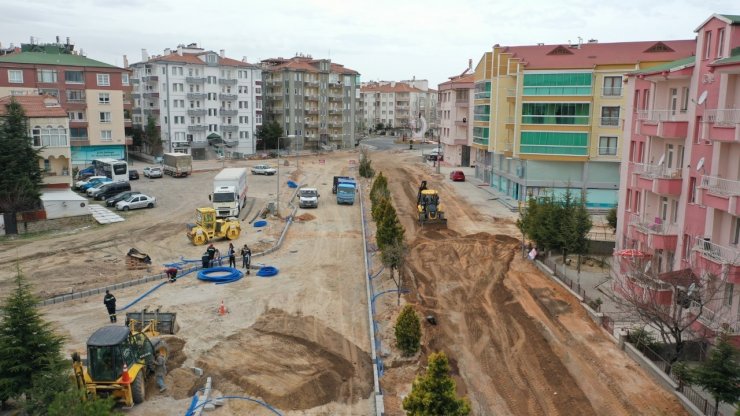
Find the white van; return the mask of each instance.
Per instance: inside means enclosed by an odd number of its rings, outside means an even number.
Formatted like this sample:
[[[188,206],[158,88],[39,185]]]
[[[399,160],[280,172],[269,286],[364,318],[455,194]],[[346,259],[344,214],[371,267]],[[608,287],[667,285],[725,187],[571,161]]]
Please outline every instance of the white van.
[[[304,187],[298,191],[299,203],[299,208],[310,208],[308,207],[317,208],[318,206],[318,202],[319,194],[317,188],[308,188]]]

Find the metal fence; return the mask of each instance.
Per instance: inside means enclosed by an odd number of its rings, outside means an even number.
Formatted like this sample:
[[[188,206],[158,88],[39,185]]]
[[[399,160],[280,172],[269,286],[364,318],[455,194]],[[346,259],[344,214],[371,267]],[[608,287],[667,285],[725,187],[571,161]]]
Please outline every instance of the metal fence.
[[[588,296],[584,288],[577,282],[575,282],[567,276],[566,265],[559,266],[553,258],[549,257],[542,259],[542,261],[545,265],[553,271],[555,276],[568,287],[582,297],[583,301],[589,305],[593,309],[598,312],[600,311],[600,302]]]

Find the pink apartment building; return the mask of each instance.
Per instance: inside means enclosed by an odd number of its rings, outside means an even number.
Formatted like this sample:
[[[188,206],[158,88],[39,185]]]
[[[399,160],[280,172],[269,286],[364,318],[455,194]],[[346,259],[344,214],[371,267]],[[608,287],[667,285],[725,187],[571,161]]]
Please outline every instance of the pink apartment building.
[[[470,120],[472,113],[475,82],[475,75],[472,69],[471,61],[468,68],[460,74],[449,78],[449,81],[439,84],[438,101],[440,146],[444,153],[444,164],[455,166],[469,166],[476,161],[471,159],[471,153],[474,159],[475,153],[471,151],[472,131],[472,120]]]
[[[740,169],[740,16],[714,14],[697,28],[696,50],[693,56],[632,73],[627,80],[631,106],[626,115],[619,199],[617,249],[636,249],[651,255],[651,268],[658,279],[666,281],[679,275],[691,276],[686,282],[701,280],[714,290],[712,300],[703,307],[694,329],[714,334],[722,328],[736,335],[735,342],[740,341]],[[666,305],[676,305],[676,294],[669,290],[659,296]],[[695,304],[687,309],[687,313],[699,313]]]

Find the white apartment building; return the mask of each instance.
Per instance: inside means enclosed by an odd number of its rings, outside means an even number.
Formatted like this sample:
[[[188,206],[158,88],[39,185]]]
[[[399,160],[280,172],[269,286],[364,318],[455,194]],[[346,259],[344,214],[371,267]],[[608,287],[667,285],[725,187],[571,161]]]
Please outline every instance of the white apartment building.
[[[430,129],[437,127],[437,90],[429,89],[427,80],[414,80],[404,81],[380,81],[363,83],[360,90],[363,112],[363,121],[367,130],[373,129],[381,122],[385,128],[397,130],[402,134],[407,130],[418,126],[418,119],[420,115],[424,116]]]
[[[262,125],[262,85],[261,70],[258,66],[247,63],[246,58],[240,61],[226,57],[223,49],[218,53],[201,49],[197,44],[180,45],[174,50],[166,49],[163,55],[150,56],[142,49],[142,62],[131,64],[134,106],[133,113],[133,125],[145,128],[149,117],[153,117],[160,128],[164,151],[190,153],[197,159],[208,158],[207,148],[234,158],[255,153],[256,134],[258,126]]]

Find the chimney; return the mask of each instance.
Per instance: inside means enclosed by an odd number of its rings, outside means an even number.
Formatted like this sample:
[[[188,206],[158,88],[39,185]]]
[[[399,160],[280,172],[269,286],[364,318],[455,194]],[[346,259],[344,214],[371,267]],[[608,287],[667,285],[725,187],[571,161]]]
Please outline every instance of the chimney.
[[[248,62],[247,57],[248,56],[243,56],[242,61],[242,62],[246,63]]]
[[[127,60],[127,55],[124,54],[123,57],[123,66],[124,68],[128,68],[129,67],[128,58]]]
[[[225,50],[223,49],[221,49],[219,54],[221,58],[225,58]]]
[[[66,44],[69,45],[70,43],[70,38],[68,37],[66,37]]]
[[[149,56],[146,49],[142,49],[141,51],[142,57],[142,61],[147,61],[149,60]]]
[[[171,50],[170,48],[166,48],[164,51],[164,55],[166,56],[171,54]]]
[[[60,44],[60,36],[57,35],[56,38],[56,43],[59,44]]]
[[[469,58],[468,63],[468,70],[472,70],[472,58]]]
[[[180,44],[177,48],[177,53],[180,57],[181,56],[183,55],[183,46],[181,45]]]

